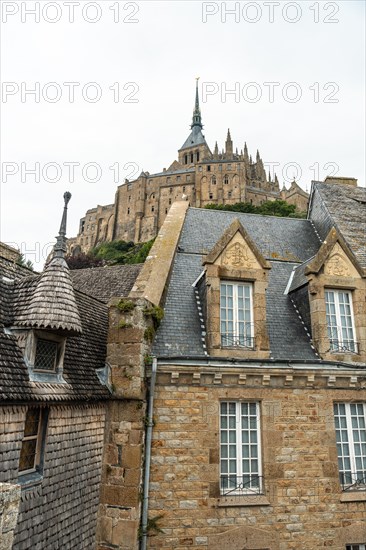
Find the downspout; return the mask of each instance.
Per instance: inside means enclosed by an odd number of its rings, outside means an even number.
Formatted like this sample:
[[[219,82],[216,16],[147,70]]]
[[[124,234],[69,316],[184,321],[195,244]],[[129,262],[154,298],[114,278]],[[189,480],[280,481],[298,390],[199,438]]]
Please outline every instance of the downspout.
[[[156,357],[153,357],[152,368],[150,383],[150,387],[148,408],[146,440],[145,447],[146,448],[145,455],[145,462],[143,486],[142,522],[141,527],[142,535],[140,549],[142,550],[146,550],[147,546],[147,540],[148,532],[147,534],[148,514],[149,492],[150,470],[151,450],[153,423],[153,409],[154,395],[157,367],[157,361]]]

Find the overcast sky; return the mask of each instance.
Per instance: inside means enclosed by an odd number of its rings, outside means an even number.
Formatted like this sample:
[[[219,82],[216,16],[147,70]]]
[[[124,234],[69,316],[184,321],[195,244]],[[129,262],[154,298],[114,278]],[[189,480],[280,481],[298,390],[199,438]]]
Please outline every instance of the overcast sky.
[[[311,180],[336,174],[358,178],[360,185],[365,185],[365,1],[309,2],[206,2],[194,1],[92,2],[81,1],[1,2],[1,75],[2,79],[1,128],[1,240],[19,247],[39,269],[59,228],[65,189],[73,193],[69,208],[68,236],[76,236],[80,219],[88,208],[113,202],[117,185],[145,170],[153,174],[170,165],[188,135],[194,102],[195,77],[200,76],[201,108],[206,139],[213,150],[216,139],[222,149],[229,127],[235,147],[242,148],[245,140],[252,156],[258,148],[268,169],[276,171],[281,185],[288,184],[294,176],[304,189],[309,189]]]

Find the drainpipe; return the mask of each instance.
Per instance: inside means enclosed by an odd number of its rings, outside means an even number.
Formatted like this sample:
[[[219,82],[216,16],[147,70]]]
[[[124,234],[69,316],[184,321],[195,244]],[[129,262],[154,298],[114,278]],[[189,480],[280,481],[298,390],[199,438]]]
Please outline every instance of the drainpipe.
[[[150,470],[151,450],[153,423],[153,409],[154,395],[157,367],[157,361],[156,357],[153,357],[152,369],[150,383],[150,387],[148,407],[147,426],[145,449],[145,466],[144,470],[143,493],[142,518],[142,535],[140,547],[140,550],[146,550],[147,546],[147,540],[148,532],[147,534],[148,514],[149,490]]]

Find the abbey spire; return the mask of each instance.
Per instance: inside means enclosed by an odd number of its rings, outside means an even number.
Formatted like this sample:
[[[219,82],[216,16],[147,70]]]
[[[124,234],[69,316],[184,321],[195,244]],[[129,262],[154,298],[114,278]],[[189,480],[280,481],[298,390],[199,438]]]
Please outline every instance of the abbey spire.
[[[197,77],[196,80],[196,90],[195,101],[195,105],[193,113],[191,128],[192,129],[196,126],[202,129],[203,127],[201,113],[199,103],[199,96],[198,85],[199,77]]]

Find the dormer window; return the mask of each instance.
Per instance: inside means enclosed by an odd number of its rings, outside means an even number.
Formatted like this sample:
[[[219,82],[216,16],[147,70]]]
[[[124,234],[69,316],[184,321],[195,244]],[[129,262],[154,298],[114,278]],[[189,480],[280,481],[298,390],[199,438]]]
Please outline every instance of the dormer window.
[[[30,380],[41,382],[57,382],[61,383],[65,382],[62,375],[63,369],[63,363],[66,341],[66,337],[55,333],[38,330],[29,332],[25,352],[25,358],[28,368]]]
[[[254,348],[254,342],[253,309],[252,287],[252,283],[236,283],[224,281],[220,285],[220,321],[221,343],[222,347],[233,347]]]
[[[350,292],[345,290],[327,289],[325,293],[327,332],[330,344],[330,352],[358,352],[357,343],[355,340],[355,333],[352,300],[352,296]]]
[[[57,342],[40,338],[37,338],[36,343],[36,349],[34,365],[34,370],[40,371],[53,372],[56,370],[59,345]]]

